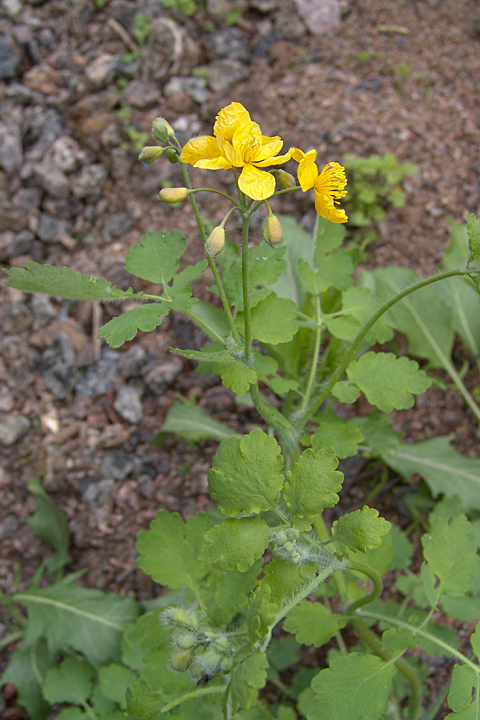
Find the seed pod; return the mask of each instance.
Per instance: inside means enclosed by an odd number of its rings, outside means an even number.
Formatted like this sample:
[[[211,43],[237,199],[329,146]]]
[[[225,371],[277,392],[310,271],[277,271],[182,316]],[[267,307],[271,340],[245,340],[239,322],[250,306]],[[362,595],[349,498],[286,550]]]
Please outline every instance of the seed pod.
[[[280,244],[283,238],[283,233],[282,228],[279,221],[275,215],[271,214],[266,217],[263,229],[263,236],[265,241],[273,248]]]
[[[219,254],[223,249],[225,245],[225,232],[223,227],[217,226],[212,232],[208,238],[205,244],[205,250],[208,255],[213,258]]]
[[[152,133],[155,138],[161,142],[167,142],[170,138],[175,136],[175,132],[169,123],[164,118],[158,117],[152,123]]]
[[[278,186],[282,189],[288,189],[292,188],[296,186],[296,182],[294,176],[282,169],[278,169],[275,173],[277,178]]]
[[[184,188],[165,188],[160,191],[157,198],[160,201],[167,204],[174,204],[185,200],[188,195],[188,189],[183,187]]]
[[[165,149],[161,147],[155,146],[145,146],[140,153],[138,159],[143,162],[147,164],[151,164],[162,155]]]

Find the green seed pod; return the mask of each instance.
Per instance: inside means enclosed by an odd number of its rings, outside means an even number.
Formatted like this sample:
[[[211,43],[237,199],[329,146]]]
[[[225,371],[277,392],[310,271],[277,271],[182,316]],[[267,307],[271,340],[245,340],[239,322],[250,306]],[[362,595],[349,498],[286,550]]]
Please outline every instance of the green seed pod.
[[[168,147],[165,151],[165,155],[169,161],[173,164],[178,163],[179,159],[179,156],[177,151],[176,148],[172,147]]]
[[[212,232],[208,238],[205,244],[205,250],[208,255],[213,258],[219,254],[223,249],[225,245],[225,232],[223,227],[217,226]]]
[[[296,186],[296,182],[294,176],[282,169],[275,170],[278,186],[282,189],[288,189],[292,188]]]
[[[145,146],[140,153],[138,159],[143,162],[147,164],[151,164],[162,155],[165,149],[161,147],[153,146]]]
[[[193,657],[191,653],[187,650],[182,650],[173,654],[170,659],[170,665],[173,670],[179,672],[185,672],[190,667]]]
[[[169,204],[174,204],[185,200],[188,195],[188,189],[183,187],[184,188],[165,188],[160,191],[157,197],[158,200],[164,203]]]
[[[152,123],[152,133],[155,138],[161,142],[167,142],[170,138],[175,136],[174,130],[168,122],[164,118],[158,117]]]
[[[283,238],[283,232],[279,221],[276,216],[272,215],[268,215],[265,220],[263,231],[263,236],[265,241],[273,248],[280,244]]]

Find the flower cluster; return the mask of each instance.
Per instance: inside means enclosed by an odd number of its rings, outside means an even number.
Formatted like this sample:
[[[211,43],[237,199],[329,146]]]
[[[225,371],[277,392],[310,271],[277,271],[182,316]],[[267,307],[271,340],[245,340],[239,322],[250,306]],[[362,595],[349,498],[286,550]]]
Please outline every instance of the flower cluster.
[[[346,195],[345,187],[347,183],[344,168],[336,162],[328,163],[320,173],[315,162],[317,153],[314,149],[306,153],[297,148],[290,148],[285,154],[279,154],[283,147],[283,142],[279,136],[271,137],[263,135],[258,124],[252,121],[247,110],[239,102],[233,102],[219,112],[213,130],[214,136],[202,136],[192,139],[184,146],[181,156],[181,160],[198,168],[216,170],[221,169],[242,168],[237,182],[240,191],[253,200],[260,201],[266,200],[274,194],[276,182],[274,174],[263,169],[283,164],[292,159],[298,162],[298,179],[303,192],[313,188],[315,192],[315,208],[320,215],[335,223],[347,222],[345,211],[336,207],[338,201]]]

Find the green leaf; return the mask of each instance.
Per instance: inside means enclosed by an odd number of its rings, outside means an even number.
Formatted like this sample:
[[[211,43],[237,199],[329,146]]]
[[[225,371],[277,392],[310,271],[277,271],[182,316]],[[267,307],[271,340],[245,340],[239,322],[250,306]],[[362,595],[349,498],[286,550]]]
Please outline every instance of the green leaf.
[[[99,328],[97,336],[100,338],[105,338],[109,346],[113,348],[118,348],[135,337],[138,330],[145,332],[150,332],[157,328],[162,322],[164,317],[168,314],[170,307],[164,304],[156,303],[149,303],[130,310],[117,317],[113,318],[108,322]]]
[[[140,239],[140,243],[133,244],[129,249],[125,265],[125,269],[132,274],[144,280],[165,286],[175,275],[179,266],[179,259],[186,247],[186,239],[177,229],[168,233],[149,231]]]
[[[392,523],[391,532],[390,532],[392,539],[395,554],[393,563],[393,567],[398,570],[405,570],[410,567],[413,554],[413,545],[409,540],[407,534],[399,528],[396,524]]]
[[[336,337],[343,340],[353,340],[366,323],[382,304],[382,300],[367,288],[361,287],[351,287],[342,293],[342,314],[337,317],[326,315],[322,319],[331,333]],[[367,334],[365,339],[368,344],[385,343],[393,338],[393,329],[383,314],[375,323]]]
[[[302,518],[312,518],[316,515],[322,513],[324,509],[334,507],[338,502],[339,498],[337,493],[341,490],[343,479],[343,473],[337,471],[338,461],[333,450],[329,448],[315,452],[311,449],[305,450],[289,472],[287,470],[284,488],[284,496],[287,503],[294,516]]]
[[[320,647],[327,643],[341,629],[349,622],[341,615],[332,613],[329,609],[322,604],[318,602],[313,603],[308,601],[304,601],[288,612],[283,626],[285,630],[294,634],[298,643]]]
[[[356,387],[352,385],[349,381],[338,381],[332,389],[332,394],[337,398],[343,403],[347,404],[351,404],[355,402],[360,395],[360,390]]]
[[[472,691],[478,692],[479,678],[477,673],[470,666],[455,664],[453,670],[451,684],[448,696],[448,703],[450,708],[456,713],[460,712],[472,703]]]
[[[122,709],[126,709],[126,691],[133,686],[137,679],[136,675],[127,668],[117,663],[113,663],[106,666],[101,667],[99,671],[99,688],[103,695],[110,700],[118,704]]]
[[[311,438],[311,446],[316,452],[322,449],[333,448],[337,457],[341,459],[357,455],[358,450],[358,446],[363,440],[362,434],[356,426],[347,421],[340,420],[333,422],[321,422],[321,423]]]
[[[271,535],[271,530],[264,520],[256,516],[238,519],[227,519],[219,525],[215,526],[205,534],[205,542],[199,555],[199,559],[209,563],[218,563],[219,567],[225,570],[236,570],[243,572],[249,569],[254,562],[262,556],[269,543]]]
[[[29,518],[28,523],[37,537],[46,542],[55,550],[54,556],[45,559],[45,563],[51,574],[57,572],[70,562],[70,555],[68,551],[70,542],[70,536],[67,527],[68,520],[65,514],[57,508],[43,488],[39,480],[33,480],[28,486],[30,491],[36,495],[37,512]]]
[[[477,217],[473,214],[467,214],[467,230],[469,243],[470,253],[468,264],[468,270],[480,270],[480,224]],[[478,288],[478,275],[476,281]]]
[[[71,657],[64,660],[56,667],[49,670],[46,674],[44,682],[44,696],[47,701],[52,704],[61,703],[70,703],[76,705],[82,705],[89,697],[92,687],[92,681],[95,675],[95,671],[90,664],[83,660]]]
[[[337,657],[331,661],[329,669],[322,670],[312,681],[311,686],[316,695],[308,708],[307,720],[378,720],[387,710],[389,698],[396,669],[394,664],[383,662],[379,657],[352,652],[347,656]]]
[[[445,298],[443,287],[438,282],[418,290],[399,301],[384,316],[391,324],[408,338],[410,353],[415,356],[428,359],[430,368],[445,367],[445,362],[450,357],[454,340],[454,334],[451,323],[451,312]],[[412,271],[396,267],[377,269],[372,273],[363,273],[361,280],[363,284],[368,283],[369,288],[381,296],[388,297],[419,281],[419,277]],[[442,322],[437,321],[441,316]]]
[[[161,701],[158,694],[154,693],[146,681],[141,680],[132,687],[128,689],[126,694],[127,710],[127,716],[128,720],[161,720],[164,716],[161,712]]]
[[[416,362],[405,357],[398,358],[392,353],[376,353],[371,351],[366,353],[357,361],[353,361],[347,368],[347,374],[349,382],[361,390],[366,396],[368,401],[386,413],[412,407],[414,403],[413,394],[423,393],[431,384],[431,380],[418,366]]]
[[[30,260],[26,265],[26,269],[14,268],[8,270],[4,269],[9,278],[5,283],[6,286],[15,288],[24,292],[43,293],[71,299],[109,301],[120,299],[139,298],[143,297],[143,293],[133,293],[132,289],[124,291],[118,289],[105,279],[88,276],[73,271],[67,267],[59,268],[49,265],[42,265]]]
[[[258,689],[263,688],[266,682],[266,670],[268,667],[268,662],[265,653],[261,652],[256,652],[247,658],[235,668],[232,674],[230,683],[228,687],[229,703],[234,714],[241,709],[248,709],[256,698]]]
[[[382,645],[385,650],[390,650],[396,658],[397,657],[402,656],[407,649],[415,649],[419,643],[418,639],[410,629],[400,627],[402,628],[389,628],[385,630],[382,636]]]
[[[138,618],[135,623],[127,628],[124,633],[122,640],[122,661],[129,667],[134,670],[139,670],[143,667],[145,654],[151,649],[160,647],[169,644],[170,632],[170,628],[160,622],[160,617],[158,609],[146,613]]]
[[[285,378],[282,376],[276,375],[271,379],[270,383],[272,390],[278,395],[283,395],[287,393],[292,390],[297,390],[299,385],[298,381],[291,379]]]
[[[248,605],[246,617],[246,623],[250,644],[255,645],[256,642],[265,638],[275,623],[276,616],[278,608],[276,604],[271,601],[272,590],[268,584],[263,583],[255,592]]]
[[[172,433],[182,437],[189,442],[196,443],[209,439],[220,441],[232,436],[238,436],[237,432],[225,425],[211,418],[201,407],[197,406],[180,396],[173,404],[168,411],[160,431],[161,434]]]
[[[277,296],[293,300],[298,307],[302,307],[305,300],[306,294],[298,278],[297,269],[298,258],[301,257],[308,262],[313,262],[313,246],[311,234],[305,232],[302,226],[290,216],[286,215],[276,215],[282,227],[284,239],[283,247],[286,248],[285,260],[287,261],[287,268],[272,287]]]
[[[422,536],[422,544],[425,558],[430,568],[440,580],[439,591],[446,595],[459,596],[467,592],[471,587],[473,579],[480,569],[480,559],[477,555],[476,541],[472,526],[464,515],[459,515],[448,522],[443,518],[436,518],[432,524],[430,532]]]
[[[44,698],[42,690],[42,683],[43,677],[47,671],[54,663],[54,658],[49,651],[45,640],[43,639],[29,647],[21,646],[12,656],[0,680],[0,686],[10,682],[17,687],[17,703],[27,710],[32,720],[44,720],[50,713],[51,708]]]
[[[201,593],[204,598],[204,604],[208,609],[208,619],[216,626],[226,625],[232,622],[239,611],[246,607],[249,601],[248,597],[258,583],[257,578],[261,571],[262,561],[258,560],[245,572],[231,571],[225,572],[213,569],[210,573],[208,590],[202,588]]]
[[[315,573],[315,567],[314,563],[294,564],[275,556],[263,569],[264,576],[259,582],[259,590],[262,594],[265,590],[266,585],[269,589],[269,600],[278,608],[282,607],[286,599],[290,599],[294,595],[301,593],[301,589],[309,583]]]
[[[351,551],[347,554],[351,562],[358,562],[367,565],[375,570],[378,574],[382,576],[391,569],[392,569],[395,555],[391,533],[387,531],[387,533],[382,537],[381,542],[378,546],[368,549],[364,552],[355,552]],[[364,582],[365,576],[360,573],[359,575]]]
[[[228,360],[219,362],[217,366],[217,371],[220,375],[224,387],[231,388],[234,393],[240,396],[248,392],[250,385],[255,383],[257,379],[256,371],[244,363],[235,359],[230,356]]]
[[[434,497],[442,493],[451,498],[456,495],[461,496],[464,510],[480,510],[480,459],[467,457],[456,451],[449,445],[449,436],[444,436],[430,439],[420,443],[400,445],[396,456],[384,457],[384,461],[407,480],[415,473],[420,474],[429,487]]]
[[[173,588],[178,588],[186,584],[189,588],[195,589],[208,572],[208,565],[198,560],[198,552],[203,543],[205,532],[211,528],[211,523],[206,514],[201,512],[191,517],[184,523],[179,513],[160,510],[151,524],[148,531],[140,531],[137,536],[136,548],[140,555],[137,561],[138,566],[158,583]]]
[[[358,427],[368,445],[374,453],[383,458],[395,455],[402,436],[399,432],[394,429],[392,420],[385,415],[376,411],[365,417],[354,418],[349,421],[357,427]]]
[[[389,532],[390,528],[390,523],[380,516],[378,510],[365,506],[353,512],[344,515],[333,523],[331,532],[335,542],[331,544],[336,552],[344,555],[347,551],[362,552],[380,546],[383,536]]]
[[[288,342],[293,338],[299,328],[297,320],[297,307],[292,301],[277,297],[275,293],[271,292],[268,296],[255,305],[251,310],[251,330],[252,338],[262,342],[275,344]],[[238,314],[239,322],[243,324],[243,314]]]
[[[273,285],[286,269],[287,264],[283,257],[286,251],[286,246],[272,248],[262,241],[259,245],[254,245],[248,249],[249,285],[248,284],[250,294],[259,286]],[[232,262],[224,276],[224,287],[229,303],[239,309],[243,307],[242,261],[240,255]]]
[[[234,517],[240,513],[246,515],[276,508],[283,483],[281,472],[283,465],[283,459],[280,453],[280,447],[274,438],[270,437],[260,429],[256,428],[242,439],[232,438],[221,442],[213,459],[212,467],[208,473],[209,488],[213,499],[224,515]]]
[[[353,262],[347,250],[339,249],[332,253],[324,256],[316,252],[315,255],[315,260],[319,268],[315,273],[316,284],[319,292],[324,292],[332,287],[338,290],[344,290],[353,284],[353,280],[352,276],[353,270]]]
[[[192,293],[191,283],[202,276],[205,272],[208,266],[207,260],[203,260],[193,265],[189,265],[173,277],[172,284],[168,291],[168,293],[170,298],[178,298],[184,296],[190,297]]]

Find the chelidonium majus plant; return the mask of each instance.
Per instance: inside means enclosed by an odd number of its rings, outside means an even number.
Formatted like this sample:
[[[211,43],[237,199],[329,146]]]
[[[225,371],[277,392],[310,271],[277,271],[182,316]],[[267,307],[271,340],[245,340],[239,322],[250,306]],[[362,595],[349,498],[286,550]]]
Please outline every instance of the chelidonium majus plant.
[[[406,332],[396,308],[418,296],[424,306],[434,301],[438,281],[458,282],[469,303],[475,303],[480,269],[480,227],[475,215],[468,216],[469,249],[462,267],[450,267],[425,280],[401,269],[364,273],[354,283],[352,255],[343,246],[347,216],[341,205],[347,195],[345,169],[334,160],[318,165],[316,150],[284,149],[282,138],[265,136],[241,104],[233,102],[218,113],[211,136],[192,138],[182,149],[169,122],[158,117],[151,131],[160,144],[143,148],[139,159],[148,164],[165,158],[181,167],[185,186],[160,190],[158,200],[174,206],[188,200],[192,205],[207,258],[178,270],[188,240],[178,231],[148,233],[127,252],[126,271],[161,288],[157,294],[119,290],[105,280],[30,262],[24,270],[10,269],[7,286],[90,301],[137,300],[139,304],[104,324],[98,333],[113,348],[159,327],[171,310],[183,312],[209,339],[201,351],[182,348],[171,351],[197,363],[199,372],[218,374],[223,385],[254,406],[262,426],[243,436],[229,428],[219,445],[208,474],[209,491],[218,511],[193,515],[185,523],[179,514],[160,510],[148,531],[138,533],[139,567],[167,589],[161,601],[165,610],[146,613],[123,634],[122,661],[132,675],[127,694],[127,716],[132,720],[155,718],[304,718],[311,720],[377,720],[381,718],[419,718],[422,710],[422,672],[405,656],[416,648],[457,658],[449,698],[453,718],[477,718],[479,710],[479,665],[460,651],[431,619],[435,610],[461,595],[473,598],[479,589],[477,547],[473,527],[461,509],[480,509],[480,503],[440,503],[430,516],[428,532],[422,538],[424,557],[421,573],[406,575],[403,605],[381,601],[381,575],[392,568],[405,569],[405,536],[367,505],[345,515],[335,510],[336,519],[327,526],[323,510],[337,507],[343,480],[337,460],[363,453],[395,466],[399,436],[386,414],[414,406],[414,396],[427,390],[433,378],[411,358],[369,348],[390,342],[396,329]],[[310,236],[290,218],[273,214],[269,200],[282,194],[313,190],[317,220]],[[280,625],[301,643],[319,648],[335,638],[325,669],[302,668],[287,685],[280,672],[298,664],[298,645],[278,633]],[[235,194],[191,185],[188,167],[233,172]],[[226,203],[225,217],[213,229],[201,216],[196,198],[199,192],[218,193]],[[447,356],[439,349],[423,355],[433,368],[443,353],[444,367],[478,421],[480,410]],[[350,406],[363,393],[375,410],[368,418],[342,417],[335,411],[337,401]],[[209,271],[214,280],[215,303],[200,301],[193,295],[192,283]],[[250,222],[257,212],[264,214],[261,245],[250,243]],[[279,704],[273,709],[259,694],[269,680],[278,690]],[[239,247],[225,232],[234,215],[242,221]],[[348,649],[341,630],[350,624],[359,641]],[[473,655],[480,656],[478,631],[471,638]],[[296,177],[281,166],[294,163]],[[174,406],[164,428],[173,422]]]

